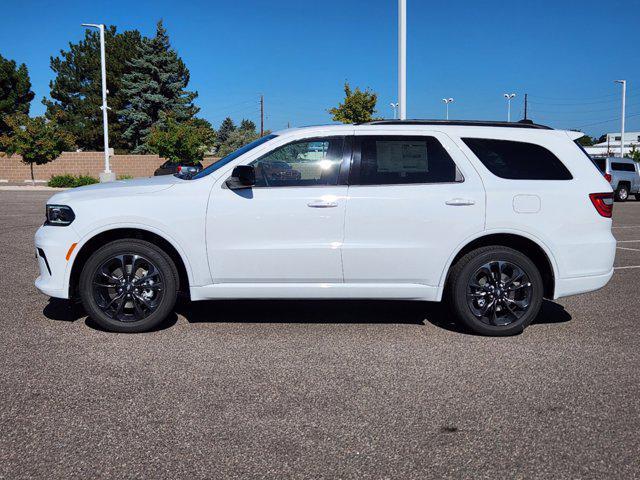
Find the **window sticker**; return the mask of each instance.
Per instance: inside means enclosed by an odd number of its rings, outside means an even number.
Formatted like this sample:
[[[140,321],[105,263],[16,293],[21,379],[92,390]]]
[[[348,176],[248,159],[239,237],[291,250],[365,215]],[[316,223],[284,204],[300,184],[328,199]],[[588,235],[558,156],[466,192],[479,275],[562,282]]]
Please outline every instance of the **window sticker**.
[[[377,165],[377,172],[399,173],[428,172],[428,164],[427,147],[426,142],[388,141],[376,141]]]

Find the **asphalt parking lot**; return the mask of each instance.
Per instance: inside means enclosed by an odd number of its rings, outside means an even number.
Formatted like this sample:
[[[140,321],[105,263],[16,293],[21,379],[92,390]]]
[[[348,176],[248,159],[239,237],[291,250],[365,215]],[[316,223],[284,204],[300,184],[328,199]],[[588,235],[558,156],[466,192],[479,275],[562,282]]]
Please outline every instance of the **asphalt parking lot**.
[[[522,335],[509,338],[483,338],[459,331],[438,305],[406,302],[207,302],[184,307],[164,328],[148,334],[126,335],[101,332],[78,309],[37,293],[33,285],[37,272],[32,240],[50,192],[0,192],[0,478],[448,478],[639,478],[640,470],[640,201],[615,205],[614,233],[619,241],[614,278],[604,290],[545,304],[542,314]]]

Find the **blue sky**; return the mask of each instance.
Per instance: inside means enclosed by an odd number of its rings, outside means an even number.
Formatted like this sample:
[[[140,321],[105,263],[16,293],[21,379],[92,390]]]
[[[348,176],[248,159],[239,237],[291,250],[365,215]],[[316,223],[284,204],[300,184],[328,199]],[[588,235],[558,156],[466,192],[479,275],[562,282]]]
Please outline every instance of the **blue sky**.
[[[83,36],[81,22],[113,24],[121,30],[138,29],[144,34],[153,35],[157,19],[163,18],[173,44],[191,71],[191,88],[197,90],[201,115],[217,126],[224,117],[259,119],[258,94],[265,94],[266,127],[272,129],[331,121],[326,110],[341,101],[343,81],[348,80],[353,86],[370,87],[379,94],[378,116],[391,117],[390,103],[396,98],[397,0],[329,0],[319,1],[271,0],[133,1],[3,0],[2,7],[4,20],[0,35],[0,55],[28,64],[36,97],[31,114],[42,114],[41,98],[49,94],[49,58]],[[612,82],[618,78],[628,79],[627,129],[640,130],[640,0],[616,1],[447,1],[408,0],[408,117],[413,118],[443,118],[443,97],[454,97],[450,118],[473,119],[506,119],[504,92],[516,92],[512,118],[521,118],[524,93],[529,93],[531,118],[558,128],[581,128],[592,135],[619,129],[620,87]]]

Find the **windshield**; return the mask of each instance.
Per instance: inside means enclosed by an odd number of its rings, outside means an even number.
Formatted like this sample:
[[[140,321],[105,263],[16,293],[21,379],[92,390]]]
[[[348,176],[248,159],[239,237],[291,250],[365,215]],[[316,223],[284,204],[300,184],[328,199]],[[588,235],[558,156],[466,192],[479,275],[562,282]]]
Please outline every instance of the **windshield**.
[[[210,165],[194,176],[190,179],[197,179],[202,178],[221,168],[245,153],[270,140],[278,136],[274,134],[270,134],[260,138],[238,149]]]

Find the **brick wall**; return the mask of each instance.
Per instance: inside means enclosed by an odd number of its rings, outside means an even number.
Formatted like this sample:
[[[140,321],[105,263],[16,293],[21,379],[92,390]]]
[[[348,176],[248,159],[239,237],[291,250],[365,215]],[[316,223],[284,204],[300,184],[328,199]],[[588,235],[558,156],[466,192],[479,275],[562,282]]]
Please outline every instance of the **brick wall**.
[[[98,178],[100,172],[104,171],[104,152],[64,152],[59,158],[45,165],[34,165],[34,176],[36,181],[47,182],[52,176],[61,174],[88,175]],[[129,175],[135,177],[145,177],[152,176],[155,170],[163,163],[164,159],[155,155],[111,155],[110,160],[110,169],[118,175]],[[22,184],[27,180],[31,179],[29,165],[22,162],[20,155],[13,155],[12,157],[0,156],[0,183],[15,183]],[[210,157],[202,162],[205,167],[216,160]]]

